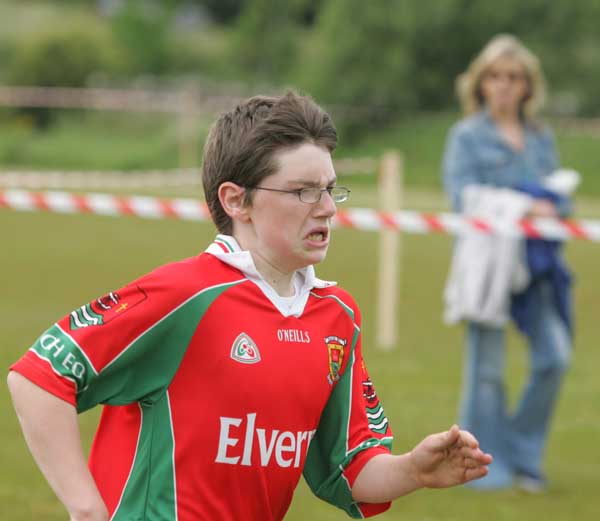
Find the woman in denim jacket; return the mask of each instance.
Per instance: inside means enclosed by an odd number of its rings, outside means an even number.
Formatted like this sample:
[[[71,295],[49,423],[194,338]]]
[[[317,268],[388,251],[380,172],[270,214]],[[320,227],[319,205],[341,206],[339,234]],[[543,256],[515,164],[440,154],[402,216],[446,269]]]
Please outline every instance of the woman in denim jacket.
[[[476,322],[467,323],[463,392],[460,415],[461,425],[475,434],[483,449],[495,456],[488,475],[471,486],[483,489],[497,489],[515,485],[532,492],[544,491],[546,484],[542,464],[551,418],[556,405],[559,388],[570,358],[571,340],[569,326],[559,312],[558,298],[550,281],[543,277],[530,285],[532,306],[527,325],[530,359],[528,380],[514,412],[507,411],[504,381],[505,353],[505,330]],[[492,39],[457,80],[457,88],[465,115],[449,132],[443,162],[444,185],[455,211],[461,211],[461,193],[467,185],[484,185],[518,190],[521,185],[543,185],[543,180],[559,166],[552,134],[536,122],[534,117],[543,99],[544,90],[543,77],[537,58],[513,36],[500,35]],[[569,202],[542,198],[534,200],[529,215],[536,217],[550,217],[561,216],[568,212]]]

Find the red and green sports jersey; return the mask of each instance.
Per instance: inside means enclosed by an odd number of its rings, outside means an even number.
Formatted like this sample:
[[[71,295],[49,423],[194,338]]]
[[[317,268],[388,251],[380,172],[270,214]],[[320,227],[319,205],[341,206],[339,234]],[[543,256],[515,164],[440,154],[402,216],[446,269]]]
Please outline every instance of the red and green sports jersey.
[[[166,265],[124,287],[75,310],[46,331],[12,368],[49,392],[73,404],[80,412],[102,403],[104,408],[90,455],[90,468],[113,521],[279,520],[285,516],[301,473],[317,496],[345,510],[351,517],[362,518],[384,511],[390,504],[355,504],[350,490],[363,465],[376,454],[390,452],[392,434],[362,360],[359,311],[349,294],[336,286],[312,287],[301,312],[289,317],[281,313],[261,288],[243,272],[209,252],[197,257]],[[226,253],[232,242],[217,242]]]

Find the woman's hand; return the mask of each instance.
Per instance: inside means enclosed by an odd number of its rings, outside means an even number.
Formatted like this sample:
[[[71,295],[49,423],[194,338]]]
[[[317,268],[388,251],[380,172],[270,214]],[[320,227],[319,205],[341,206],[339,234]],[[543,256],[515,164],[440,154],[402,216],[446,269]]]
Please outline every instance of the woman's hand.
[[[534,201],[529,211],[529,215],[532,217],[550,218],[554,218],[558,217],[558,212],[555,205],[550,201],[546,199],[540,199]]]

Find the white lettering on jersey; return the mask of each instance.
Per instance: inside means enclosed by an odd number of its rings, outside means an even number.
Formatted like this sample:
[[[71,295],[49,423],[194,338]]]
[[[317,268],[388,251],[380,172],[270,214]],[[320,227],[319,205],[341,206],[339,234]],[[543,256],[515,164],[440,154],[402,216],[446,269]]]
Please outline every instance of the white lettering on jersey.
[[[50,334],[44,334],[40,340],[40,345],[43,350],[48,352],[53,358],[59,357],[65,348],[65,346],[60,339]],[[77,378],[80,379],[85,375],[86,369],[84,365],[80,362],[79,362],[74,354],[69,352],[63,359],[59,361],[63,367]]]
[[[269,466],[274,454],[274,460],[279,467],[299,467],[302,455],[307,453],[311,441],[316,430],[292,432],[275,429],[268,429],[255,427],[256,419],[256,413],[248,413],[245,420],[240,418],[220,417],[219,445],[215,462],[234,465],[239,464],[248,466],[252,464],[256,436],[261,467]],[[241,439],[245,440],[241,450],[233,450]],[[246,428],[244,432],[239,432],[242,428]],[[232,432],[235,428],[238,432]]]
[[[289,329],[277,329],[277,339],[281,342],[304,343],[310,343],[310,336],[307,330]]]
[[[254,427],[255,423],[256,413],[252,413],[247,415],[248,423],[246,430],[244,445],[244,450],[241,465],[251,466],[251,458],[253,442],[253,435]]]
[[[273,450],[274,446],[279,430],[276,429],[271,432],[271,436],[270,441],[267,446],[266,439],[266,433],[265,429],[257,429],[257,434],[259,442],[259,446],[262,466],[267,466],[270,460]]]
[[[289,467],[294,459],[293,456],[288,459],[283,457],[283,454],[286,453],[295,452],[295,446],[296,436],[291,432],[286,431],[281,434],[277,440],[275,455],[276,453],[276,460],[279,466],[284,467]],[[288,440],[288,443],[284,443]]]
[[[220,431],[218,453],[215,461],[223,463],[236,464],[240,457],[227,457],[226,454],[228,446],[236,446],[239,440],[228,436],[230,426],[239,426],[242,421],[241,419],[224,417],[220,417]]]

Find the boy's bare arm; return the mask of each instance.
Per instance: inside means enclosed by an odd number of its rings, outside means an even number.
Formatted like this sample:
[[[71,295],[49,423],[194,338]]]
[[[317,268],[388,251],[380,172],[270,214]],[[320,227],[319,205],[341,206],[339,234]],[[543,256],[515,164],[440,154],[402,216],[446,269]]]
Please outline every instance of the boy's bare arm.
[[[9,373],[7,382],[26,442],[37,464],[48,482],[69,513],[71,521],[108,521],[108,512],[87,465],[81,442],[76,409],[72,405],[49,393],[15,371]]]

